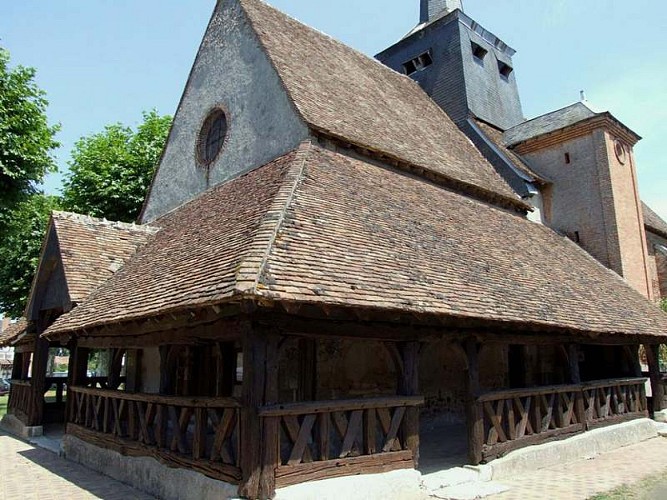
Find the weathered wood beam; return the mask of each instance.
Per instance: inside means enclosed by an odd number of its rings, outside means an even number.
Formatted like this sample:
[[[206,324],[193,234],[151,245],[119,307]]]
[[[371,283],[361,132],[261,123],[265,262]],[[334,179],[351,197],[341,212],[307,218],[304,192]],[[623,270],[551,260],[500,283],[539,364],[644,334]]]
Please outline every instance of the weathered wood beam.
[[[299,401],[312,401],[316,399],[317,387],[317,340],[313,338],[298,338],[299,366],[298,397]]]
[[[662,410],[663,391],[659,363],[659,354],[660,344],[645,344],[644,346],[646,351],[652,394],[653,412],[658,412]]]
[[[399,394],[407,396],[418,396],[419,392],[419,357],[421,344],[417,342],[406,342],[399,345],[399,350],[401,357],[403,369],[398,382],[398,390]],[[402,429],[402,435],[405,446],[411,451],[415,468],[417,468],[419,463],[419,445],[420,441],[419,430],[419,408],[416,406],[411,406],[406,409]]]
[[[481,392],[479,374],[479,355],[480,345],[474,339],[469,339],[463,345],[467,357],[466,382],[466,418],[469,452],[469,459],[474,466],[482,462],[482,448],[484,441],[484,426],[483,413],[481,407],[476,401]]]

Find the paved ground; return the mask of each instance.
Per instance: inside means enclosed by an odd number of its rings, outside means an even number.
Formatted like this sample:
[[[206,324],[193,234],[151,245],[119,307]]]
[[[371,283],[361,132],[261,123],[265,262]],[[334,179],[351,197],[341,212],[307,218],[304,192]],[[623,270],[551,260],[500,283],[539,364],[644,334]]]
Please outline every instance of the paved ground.
[[[0,500],[20,499],[55,500],[103,499],[108,500],[152,500],[153,498],[126,485],[61,458],[49,451],[34,447],[22,441],[0,432]]]
[[[511,500],[544,499],[583,500],[595,495],[615,488],[622,485],[636,482],[647,476],[664,473],[667,478],[667,438],[655,438],[645,442],[618,449],[588,460],[584,460],[536,471],[525,477],[498,481],[512,488],[508,492],[487,497],[490,500]],[[662,500],[667,497],[659,496],[655,500]]]

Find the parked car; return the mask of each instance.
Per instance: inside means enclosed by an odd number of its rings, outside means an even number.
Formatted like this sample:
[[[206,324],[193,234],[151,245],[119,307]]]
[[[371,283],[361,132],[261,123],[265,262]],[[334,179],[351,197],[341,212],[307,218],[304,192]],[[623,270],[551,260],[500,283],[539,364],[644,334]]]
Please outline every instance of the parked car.
[[[10,383],[9,381],[4,379],[0,379],[0,395],[4,395],[8,393],[10,388]]]

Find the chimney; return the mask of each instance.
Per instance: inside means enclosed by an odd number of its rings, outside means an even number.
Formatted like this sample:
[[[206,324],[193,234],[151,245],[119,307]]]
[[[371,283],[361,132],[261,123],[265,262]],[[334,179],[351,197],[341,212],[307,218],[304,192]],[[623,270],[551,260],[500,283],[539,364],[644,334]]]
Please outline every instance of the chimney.
[[[431,21],[444,11],[446,12],[450,12],[456,9],[463,10],[462,0],[421,0],[420,23],[425,23]]]

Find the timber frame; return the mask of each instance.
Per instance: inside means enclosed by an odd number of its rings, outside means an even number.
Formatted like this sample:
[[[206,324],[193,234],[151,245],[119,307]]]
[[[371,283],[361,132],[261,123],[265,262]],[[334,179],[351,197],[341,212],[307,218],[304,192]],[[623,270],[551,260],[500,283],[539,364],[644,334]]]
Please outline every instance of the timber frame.
[[[657,344],[653,339],[645,344],[654,397],[648,402],[637,355],[639,339],[621,336],[582,335],[571,332],[514,331],[462,322],[458,326],[415,322],[377,321],[369,311],[321,310],[307,306],[267,308],[234,305],[201,309],[122,325],[122,332],[114,324],[81,333],[70,341],[73,347],[70,369],[71,395],[66,432],[87,442],[131,456],[150,456],[170,466],[190,468],[213,478],[239,485],[239,495],[249,498],[272,498],[277,488],[311,480],[418,467],[420,456],[419,408],[426,402],[419,388],[420,354],[433,342],[446,340],[465,362],[466,398],[465,409],[470,464],[490,461],[520,447],[561,439],[604,425],[645,417],[662,407],[662,383],[657,362]],[[380,342],[389,354],[397,378],[395,396],[317,400],[317,344],[334,338]],[[562,351],[569,384],[488,391],[481,390],[479,354],[482,344],[556,346]],[[159,393],[140,392],[130,363],[124,392],[114,383],[105,388],[90,388],[81,359],[87,359],[87,349],[115,349],[137,362],[137,352],[159,346],[160,367]],[[582,345],[612,346],[624,352],[633,372],[613,379],[582,381],[577,360]],[[280,401],[278,372],[281,356],[287,341],[295,341],[299,352],[297,401]],[[197,376],[197,366],[204,366],[209,376]],[[238,388],[239,368],[243,379]]]

